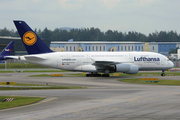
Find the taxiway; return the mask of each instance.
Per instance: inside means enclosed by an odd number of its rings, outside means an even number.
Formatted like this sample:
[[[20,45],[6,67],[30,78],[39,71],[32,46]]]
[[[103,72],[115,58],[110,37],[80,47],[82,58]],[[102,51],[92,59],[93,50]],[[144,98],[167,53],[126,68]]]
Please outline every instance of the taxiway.
[[[62,119],[71,120],[71,119],[76,120],[76,119],[81,120],[110,120],[120,120],[132,119],[145,120],[143,119],[149,120],[160,119],[165,120],[176,119],[180,119],[180,106],[179,102],[180,92],[180,87],[178,86],[155,85],[135,84],[125,83],[117,81],[123,78],[132,78],[130,77],[111,77],[107,78],[89,77],[30,77],[27,76],[35,73],[0,73],[0,81],[13,81],[23,83],[28,83],[41,84],[48,83],[53,85],[84,86],[88,89],[78,89],[44,90],[27,90],[5,91],[0,91],[1,96],[9,95],[20,96],[34,96],[45,97],[46,99],[37,103],[26,106],[0,110],[0,120],[37,120],[41,119],[50,120],[58,120]],[[167,76],[163,77],[159,76],[155,76],[161,79],[172,79],[179,80],[178,76]]]

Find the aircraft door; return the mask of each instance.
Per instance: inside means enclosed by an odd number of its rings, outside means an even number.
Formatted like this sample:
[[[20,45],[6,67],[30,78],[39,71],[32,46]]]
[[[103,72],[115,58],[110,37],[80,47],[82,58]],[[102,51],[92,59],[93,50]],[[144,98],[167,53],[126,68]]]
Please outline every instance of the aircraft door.
[[[70,54],[66,54],[67,59],[70,59],[71,58]]]
[[[161,65],[164,65],[164,59],[161,59]]]
[[[133,54],[129,54],[129,58],[130,62],[133,62]]]
[[[86,54],[86,59],[87,57],[86,61],[87,63],[91,63],[90,54]]]
[[[63,69],[63,64],[60,56],[58,56],[57,59],[57,67]]]
[[[77,66],[80,66],[81,65],[81,61],[79,60],[77,60]]]

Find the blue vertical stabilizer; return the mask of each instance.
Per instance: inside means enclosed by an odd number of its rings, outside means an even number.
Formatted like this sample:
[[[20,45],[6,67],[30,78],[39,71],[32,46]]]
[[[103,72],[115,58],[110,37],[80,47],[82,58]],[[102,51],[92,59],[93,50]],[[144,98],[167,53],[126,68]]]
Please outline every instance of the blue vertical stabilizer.
[[[24,21],[14,21],[14,23],[18,31],[24,45],[29,55],[30,54],[35,54],[48,53],[53,52],[39,37]]]

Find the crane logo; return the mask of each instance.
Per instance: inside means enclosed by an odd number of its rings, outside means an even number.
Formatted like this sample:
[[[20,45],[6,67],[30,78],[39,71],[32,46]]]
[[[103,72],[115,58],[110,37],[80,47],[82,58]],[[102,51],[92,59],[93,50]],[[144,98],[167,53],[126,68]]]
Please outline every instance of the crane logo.
[[[31,46],[35,44],[37,40],[37,37],[35,33],[31,31],[26,32],[23,36],[23,41],[26,45]]]

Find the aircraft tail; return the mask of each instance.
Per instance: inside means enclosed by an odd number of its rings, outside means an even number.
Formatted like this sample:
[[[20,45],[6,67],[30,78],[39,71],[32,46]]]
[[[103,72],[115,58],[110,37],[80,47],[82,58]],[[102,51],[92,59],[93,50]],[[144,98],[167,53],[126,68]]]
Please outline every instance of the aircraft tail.
[[[53,52],[39,37],[24,21],[16,21],[15,19],[14,23],[18,31],[24,45],[29,55],[30,54],[35,54],[48,53]]]
[[[15,42],[13,41],[11,41],[4,49],[3,51],[2,49],[2,53],[1,51],[0,55],[5,55],[3,56],[7,55],[10,55],[13,48]]]

